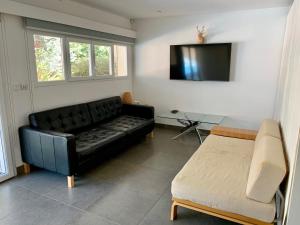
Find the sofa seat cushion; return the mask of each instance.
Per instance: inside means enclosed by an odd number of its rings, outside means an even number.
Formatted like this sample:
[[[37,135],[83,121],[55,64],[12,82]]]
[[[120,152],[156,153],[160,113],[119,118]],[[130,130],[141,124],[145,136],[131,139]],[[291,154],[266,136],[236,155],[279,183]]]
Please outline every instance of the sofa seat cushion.
[[[99,148],[104,146],[125,136],[125,133],[120,131],[111,130],[103,128],[95,128],[77,134],[76,137],[76,151],[79,156],[80,157],[91,154],[91,153],[95,152]]]
[[[148,119],[137,117],[130,116],[126,115],[123,115],[108,122],[101,125],[101,127],[103,127],[107,129],[125,132],[127,133],[131,133],[139,129],[152,123],[153,123],[153,119]]]
[[[190,201],[213,208],[253,218],[267,222],[272,222],[275,216],[275,203],[274,199],[268,204],[255,201],[246,197],[246,190],[248,175],[254,148],[254,141],[219,136],[213,135],[209,135],[205,141],[194,154],[182,169],[176,176],[172,182],[171,188],[173,197]]]

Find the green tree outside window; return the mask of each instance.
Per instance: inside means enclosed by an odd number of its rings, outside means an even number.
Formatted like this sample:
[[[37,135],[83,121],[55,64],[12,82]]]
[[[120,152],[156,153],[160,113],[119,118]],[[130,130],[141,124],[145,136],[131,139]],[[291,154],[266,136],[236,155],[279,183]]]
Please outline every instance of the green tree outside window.
[[[38,81],[51,81],[64,80],[63,61],[62,47],[62,43],[61,38],[57,37],[46,36],[40,35],[34,35],[34,44],[36,64],[37,73],[37,77]]]

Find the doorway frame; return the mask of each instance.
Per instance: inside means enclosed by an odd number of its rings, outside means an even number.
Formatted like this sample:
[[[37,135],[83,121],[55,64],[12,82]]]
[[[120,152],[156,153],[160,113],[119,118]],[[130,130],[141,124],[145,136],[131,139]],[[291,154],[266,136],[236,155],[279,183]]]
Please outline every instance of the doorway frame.
[[[1,48],[0,55],[0,128],[2,132],[0,132],[0,151],[2,150],[3,155],[5,167],[5,174],[0,176],[0,183],[6,180],[11,178],[16,175],[16,170],[13,155],[13,149],[10,141],[10,137],[8,117],[10,107],[9,104],[6,104],[9,97],[7,76],[7,61],[5,60],[6,56],[5,39],[4,35],[4,31],[3,18],[0,12],[0,50]]]

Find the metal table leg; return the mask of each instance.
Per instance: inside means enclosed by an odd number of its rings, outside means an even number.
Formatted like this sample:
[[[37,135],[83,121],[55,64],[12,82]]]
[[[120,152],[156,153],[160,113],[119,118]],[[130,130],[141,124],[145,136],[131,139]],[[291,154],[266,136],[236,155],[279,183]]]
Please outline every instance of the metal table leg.
[[[197,133],[197,135],[201,144],[203,143],[203,140],[200,132],[197,128],[197,126],[195,129]]]
[[[195,129],[198,125],[198,124],[191,126],[184,131],[177,135],[172,138],[174,140],[175,140],[185,134],[189,133]]]

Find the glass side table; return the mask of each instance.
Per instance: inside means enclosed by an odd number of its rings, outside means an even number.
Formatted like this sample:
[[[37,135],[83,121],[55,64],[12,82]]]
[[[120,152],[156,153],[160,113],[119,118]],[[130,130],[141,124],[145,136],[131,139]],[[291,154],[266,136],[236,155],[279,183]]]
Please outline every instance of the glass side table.
[[[157,116],[160,118],[175,120],[184,126],[184,130],[177,135],[172,138],[174,140],[180,137],[193,131],[196,131],[198,137],[201,144],[203,143],[203,137],[200,131],[202,126],[205,124],[212,125],[218,125],[222,123],[222,122],[225,118],[225,116],[219,115],[209,114],[197,113],[178,111],[168,111],[170,112],[165,112]]]

